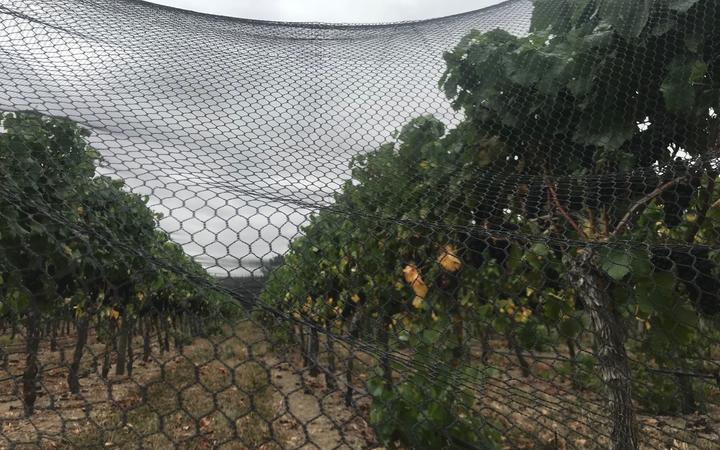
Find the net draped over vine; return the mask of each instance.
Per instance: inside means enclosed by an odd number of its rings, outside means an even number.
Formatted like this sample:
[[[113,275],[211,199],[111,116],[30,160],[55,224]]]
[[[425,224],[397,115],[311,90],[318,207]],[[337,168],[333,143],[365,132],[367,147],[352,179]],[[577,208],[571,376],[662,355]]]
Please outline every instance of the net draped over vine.
[[[0,1],[0,448],[447,449],[614,448],[713,449],[720,443],[720,126],[720,3],[715,0],[511,0],[489,8],[434,20],[376,25],[342,25],[266,22],[204,15],[131,0]]]

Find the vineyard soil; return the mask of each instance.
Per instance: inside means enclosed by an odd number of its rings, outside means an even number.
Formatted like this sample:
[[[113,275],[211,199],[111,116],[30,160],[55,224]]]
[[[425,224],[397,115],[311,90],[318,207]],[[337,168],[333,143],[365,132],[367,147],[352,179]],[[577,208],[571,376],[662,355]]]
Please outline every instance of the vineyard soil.
[[[327,391],[322,376],[312,377],[304,370],[296,370],[300,365],[300,354],[290,351],[282,360],[278,355],[283,352],[272,352],[262,332],[248,322],[243,322],[221,337],[195,340],[180,353],[176,348],[161,355],[157,343],[153,344],[151,361],[137,361],[131,377],[114,375],[114,359],[108,380],[103,379],[93,360],[101,361],[104,347],[93,333],[81,369],[81,393],[76,396],[69,394],[66,381],[67,371],[58,355],[64,350],[66,360],[72,349],[74,335],[60,337],[58,351],[50,351],[48,342],[43,342],[40,355],[43,370],[36,414],[29,420],[22,417],[23,406],[17,393],[24,364],[21,341],[0,337],[3,347],[8,354],[7,369],[0,369],[0,418],[1,426],[0,449],[7,446],[7,439],[30,443],[18,448],[136,448],[139,442],[149,449],[171,448],[174,442],[182,442],[181,448],[264,449],[283,448],[271,442],[275,440],[285,447],[302,448],[335,448],[343,435],[346,445],[337,448],[372,448],[373,433],[361,416],[367,409],[367,401],[358,398],[356,414],[344,405],[341,391]],[[142,350],[142,341],[136,339],[135,348]],[[233,434],[234,427],[239,439],[228,441]],[[39,432],[43,437],[40,447],[36,443]]]
[[[302,355],[288,346],[273,348],[266,334],[251,321],[243,321],[217,336],[197,339],[182,348],[163,352],[154,338],[150,360],[145,363],[137,353],[132,377],[114,375],[114,355],[108,379],[101,378],[99,366],[105,348],[93,332],[81,366],[81,393],[76,396],[68,393],[66,362],[74,342],[74,333],[58,337],[56,350],[51,351],[48,339],[43,340],[40,355],[42,366],[41,386],[36,414],[30,419],[23,418],[23,408],[18,393],[24,362],[22,337],[0,336],[0,343],[7,356],[6,367],[0,370],[0,417],[2,424],[0,448],[7,447],[7,440],[29,442],[21,449],[136,448],[139,442],[149,449],[171,448],[176,441],[185,449],[251,449],[274,450],[282,446],[301,449],[320,448],[378,449],[373,431],[367,421],[369,401],[362,393],[373,357],[357,352],[354,377],[356,409],[347,408],[343,400],[344,388],[327,389],[325,375],[311,376],[308,368],[302,369]],[[477,403],[506,430],[507,449],[566,448],[603,448],[608,442],[589,438],[609,425],[601,416],[601,397],[582,401],[573,393],[570,380],[552,376],[562,369],[554,365],[552,355],[533,355],[529,378],[523,376],[512,353],[502,349],[502,341],[490,342],[495,349],[486,367],[490,367]],[[670,450],[711,449],[720,438],[720,411],[713,409],[705,413],[682,417],[639,415],[645,448],[662,448]],[[702,438],[696,447],[678,443],[692,434]],[[340,362],[349,355],[342,346],[336,346],[335,356]],[[471,346],[472,361],[481,361],[481,347]],[[656,432],[673,428],[677,441]],[[136,337],[132,347],[142,351],[142,337]],[[235,427],[238,439],[231,439]],[[397,351],[395,357],[408,356]],[[539,419],[532,411],[541,411]]]

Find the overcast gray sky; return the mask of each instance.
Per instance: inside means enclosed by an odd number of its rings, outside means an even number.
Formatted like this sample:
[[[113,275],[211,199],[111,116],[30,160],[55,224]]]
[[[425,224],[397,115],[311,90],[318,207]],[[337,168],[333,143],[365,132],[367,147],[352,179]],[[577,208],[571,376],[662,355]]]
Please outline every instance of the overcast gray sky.
[[[418,20],[445,16],[474,10],[499,3],[504,0],[333,0],[153,0],[153,2],[179,8],[214,14],[246,18],[283,21],[365,23],[389,22],[409,20]]]

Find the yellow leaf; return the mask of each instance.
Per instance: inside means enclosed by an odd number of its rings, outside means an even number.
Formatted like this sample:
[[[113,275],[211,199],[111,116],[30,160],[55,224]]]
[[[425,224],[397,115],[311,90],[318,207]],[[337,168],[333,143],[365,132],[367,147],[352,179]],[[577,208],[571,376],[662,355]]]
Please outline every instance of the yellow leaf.
[[[413,265],[407,265],[403,270],[404,280],[405,278],[406,283],[411,284],[419,277],[419,274],[416,267]]]
[[[593,224],[589,219],[585,218],[583,218],[582,223],[582,227],[583,231],[587,236],[592,237],[594,236],[594,228]]]
[[[511,316],[513,315],[515,311],[515,307],[514,303],[512,299],[503,299],[505,300],[500,300],[498,303],[500,307],[499,310],[502,313],[506,313]]]
[[[434,311],[431,313],[431,317],[433,321],[437,321],[438,320],[438,316],[436,315]]]
[[[412,303],[413,307],[414,307],[417,309],[422,309],[424,304],[424,300],[422,297],[418,296],[417,296],[413,299]]]
[[[449,272],[456,272],[461,268],[462,264],[461,260],[456,256],[457,252],[456,248],[451,245],[446,245],[443,249],[438,259],[439,263],[443,269]]]
[[[522,323],[526,323],[531,315],[532,315],[532,310],[524,307],[521,307],[520,311],[515,317],[516,322]]]
[[[528,297],[532,296],[534,292],[535,292],[533,288],[529,287],[527,288],[526,289],[526,296]]]
[[[360,300],[361,299],[359,295],[357,294],[355,294],[351,296],[351,300],[355,303],[358,303]]]
[[[411,287],[416,295],[423,298],[427,295],[428,288],[421,277],[416,267],[411,265],[409,265],[404,268],[403,272],[405,280]]]
[[[428,288],[421,279],[419,279],[414,282],[412,286],[414,293],[418,296],[424,298],[426,297],[428,292]]]

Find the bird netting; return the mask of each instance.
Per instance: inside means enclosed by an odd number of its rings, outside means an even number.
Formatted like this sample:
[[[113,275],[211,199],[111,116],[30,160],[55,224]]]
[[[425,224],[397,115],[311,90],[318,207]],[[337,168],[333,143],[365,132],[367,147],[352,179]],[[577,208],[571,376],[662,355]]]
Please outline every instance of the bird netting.
[[[375,25],[339,25],[256,21],[206,15],[129,0],[0,0],[0,448],[444,449],[712,449],[720,447],[720,4],[717,0],[511,0],[489,8],[435,20]]]

